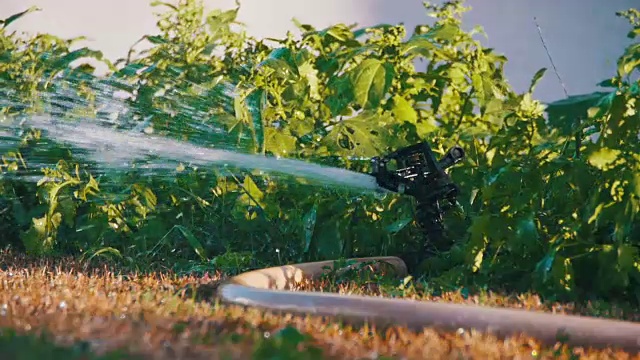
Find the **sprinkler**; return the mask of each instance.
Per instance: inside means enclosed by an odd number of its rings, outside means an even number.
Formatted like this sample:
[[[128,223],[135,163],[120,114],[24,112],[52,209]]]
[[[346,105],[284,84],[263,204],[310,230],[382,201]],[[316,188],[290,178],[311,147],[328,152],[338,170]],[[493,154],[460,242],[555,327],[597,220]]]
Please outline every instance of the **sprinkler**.
[[[427,255],[432,254],[445,250],[448,245],[444,235],[443,215],[456,204],[456,199],[458,192],[458,187],[451,179],[445,170],[459,162],[464,158],[464,151],[459,145],[452,148],[438,161],[428,143],[423,142],[400,149],[385,156],[372,158],[372,170],[371,175],[375,177],[377,182],[380,187],[396,193],[413,196],[416,200],[416,221],[423,231],[425,236],[424,251]]]

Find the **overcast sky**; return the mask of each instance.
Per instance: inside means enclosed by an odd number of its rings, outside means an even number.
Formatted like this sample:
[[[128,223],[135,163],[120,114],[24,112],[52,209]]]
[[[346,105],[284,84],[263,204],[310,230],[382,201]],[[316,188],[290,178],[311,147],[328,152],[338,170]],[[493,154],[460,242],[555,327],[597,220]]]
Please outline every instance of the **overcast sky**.
[[[509,57],[507,76],[517,91],[524,91],[534,73],[541,67],[551,67],[532,18],[537,18],[550,51],[570,94],[578,94],[597,90],[595,84],[614,74],[616,60],[628,43],[626,36],[629,28],[625,21],[615,16],[615,12],[637,6],[637,0],[469,0],[466,4],[474,8],[464,17],[466,29],[482,24],[489,37],[484,43]],[[32,32],[47,32],[64,37],[87,36],[91,47],[99,49],[112,59],[124,57],[130,46],[143,35],[154,32],[156,20],[148,0],[0,0],[0,16],[5,17],[36,4],[44,10],[22,19],[12,28]],[[240,20],[246,23],[251,34],[258,36],[282,36],[288,30],[295,30],[291,22],[293,17],[317,27],[324,27],[334,23],[358,23],[363,26],[381,23],[404,23],[410,30],[418,23],[429,21],[420,0],[241,0]],[[535,96],[545,102],[565,97],[554,72],[549,71],[538,87]],[[233,0],[204,0],[208,7],[231,8]]]

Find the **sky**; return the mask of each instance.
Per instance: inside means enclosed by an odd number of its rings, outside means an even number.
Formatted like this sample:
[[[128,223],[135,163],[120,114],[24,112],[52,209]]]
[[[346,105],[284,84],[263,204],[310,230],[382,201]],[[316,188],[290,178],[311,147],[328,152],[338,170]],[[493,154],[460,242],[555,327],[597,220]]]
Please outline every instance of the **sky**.
[[[543,101],[551,101],[564,98],[564,92],[552,68],[540,38],[539,30],[534,22],[535,17],[557,69],[570,95],[586,93],[598,90],[595,84],[614,75],[618,57],[629,43],[626,35],[630,28],[624,19],[616,17],[615,12],[637,6],[638,0],[467,0],[465,4],[473,9],[464,16],[464,28],[469,29],[481,24],[487,34],[484,44],[507,56],[506,76],[517,91],[525,91],[534,73],[543,66],[550,69],[537,87],[535,97]],[[30,32],[46,32],[67,38],[85,35],[89,40],[85,44],[102,51],[113,60],[126,56],[129,47],[143,35],[156,32],[154,10],[146,0],[0,0],[0,17],[4,18],[36,4],[42,11],[29,15],[13,25],[11,29]],[[289,30],[295,30],[292,17],[320,28],[336,23],[357,24],[364,26],[386,23],[404,23],[410,30],[417,24],[430,21],[422,5],[422,0],[327,0],[319,1],[297,0],[240,0],[239,20],[245,23],[250,34],[261,37],[281,37]],[[234,0],[205,0],[206,7],[228,9],[234,6]]]

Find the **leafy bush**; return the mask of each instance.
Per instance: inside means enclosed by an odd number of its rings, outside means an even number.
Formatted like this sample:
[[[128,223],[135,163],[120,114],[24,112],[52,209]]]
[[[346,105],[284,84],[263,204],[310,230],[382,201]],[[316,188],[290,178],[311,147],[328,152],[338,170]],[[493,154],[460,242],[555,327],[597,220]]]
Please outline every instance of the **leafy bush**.
[[[640,93],[635,71],[640,67],[640,43],[630,45],[618,61],[618,73],[601,84],[611,91],[572,97],[546,106],[531,95],[545,68],[534,74],[530,89],[521,95],[512,90],[502,73],[506,58],[482,46],[474,37],[482,28],[467,33],[459,27],[466,8],[458,1],[424,7],[436,21],[417,26],[409,37],[404,26],[387,24],[361,29],[340,24],[319,31],[311,25],[297,24],[304,34],[277,40],[251,38],[236,22],[237,9],[205,13],[199,0],[181,0],[178,6],[156,3],[169,8],[158,20],[159,34],[143,37],[152,47],[111,64],[97,50],[71,48],[72,42],[42,34],[25,39],[7,31],[7,26],[24,13],[5,20],[0,35],[3,45],[0,66],[3,115],[12,118],[47,112],[62,118],[109,118],[122,128],[136,127],[203,146],[228,147],[245,153],[293,158],[368,172],[368,158],[427,139],[439,153],[457,143],[469,154],[463,165],[452,170],[452,177],[462,188],[459,211],[447,219],[452,241],[448,251],[421,264],[420,272],[439,287],[484,286],[525,290],[532,288],[550,296],[636,296],[640,259],[638,255],[640,179],[638,149],[639,119],[635,107]],[[37,255],[59,251],[90,254],[115,254],[139,265],[162,260],[183,266],[187,262],[238,270],[275,263],[356,256],[415,253],[423,240],[413,221],[413,199],[397,196],[378,197],[349,190],[315,186],[255,172],[192,168],[181,163],[172,171],[148,177],[138,171],[104,171],[73,149],[49,141],[33,128],[4,155],[0,183],[4,236]],[[112,117],[101,108],[118,92],[126,94],[126,111]],[[31,164],[49,164],[40,183],[32,184],[19,175],[30,172]],[[104,62],[110,70],[106,76],[95,76],[91,65],[76,63],[87,56]],[[640,34],[638,10],[618,13],[632,23],[631,39]]]

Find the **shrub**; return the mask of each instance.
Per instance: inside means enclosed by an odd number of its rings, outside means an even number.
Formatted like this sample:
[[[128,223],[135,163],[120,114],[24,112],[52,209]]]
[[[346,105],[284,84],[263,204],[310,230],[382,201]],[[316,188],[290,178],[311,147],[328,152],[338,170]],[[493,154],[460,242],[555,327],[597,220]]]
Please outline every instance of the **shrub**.
[[[3,44],[0,74],[4,113],[9,119],[47,112],[62,118],[106,118],[103,107],[116,92],[126,93],[125,108],[114,121],[122,128],[142,127],[162,136],[264,156],[281,156],[368,172],[368,158],[427,139],[438,153],[457,143],[469,154],[463,165],[452,170],[452,177],[462,188],[459,211],[447,219],[452,241],[450,250],[424,262],[419,269],[429,281],[441,287],[484,286],[525,290],[532,288],[550,296],[636,296],[639,260],[637,247],[640,186],[638,144],[640,122],[635,108],[640,86],[633,78],[640,65],[640,43],[631,44],[620,58],[616,75],[600,84],[612,90],[574,97],[546,105],[532,98],[533,89],[547,69],[535,73],[529,91],[517,94],[504,79],[503,68],[507,58],[484,47],[474,37],[482,28],[465,33],[460,26],[465,7],[458,1],[424,7],[436,20],[416,27],[408,38],[405,26],[384,24],[365,29],[339,24],[320,30],[306,24],[297,24],[303,35],[276,40],[251,38],[236,21],[237,9],[205,13],[199,0],[183,0],[158,18],[159,34],[143,37],[152,47],[111,64],[99,52],[85,48],[71,50],[72,42],[44,34],[24,39],[8,31],[6,27],[24,13],[5,20],[0,35]],[[415,253],[423,240],[414,222],[412,199],[396,196],[378,197],[348,189],[314,186],[277,175],[233,169],[195,168],[179,163],[174,171],[157,172],[151,178],[136,170],[105,171],[72,148],[49,142],[34,128],[5,152],[0,187],[7,222],[3,233],[36,255],[60,251],[90,254],[115,254],[135,263],[196,261],[206,266],[243,269],[272,263],[370,255]],[[87,56],[103,62],[111,69],[106,76],[94,76],[91,65],[76,63]],[[41,162],[47,164],[41,181],[33,185],[20,176]],[[618,13],[632,23],[631,39],[640,34],[637,10]]]

